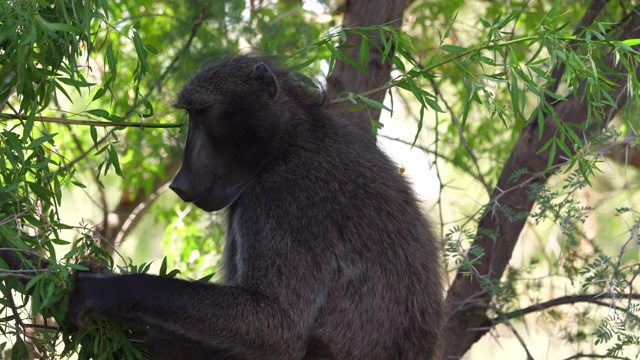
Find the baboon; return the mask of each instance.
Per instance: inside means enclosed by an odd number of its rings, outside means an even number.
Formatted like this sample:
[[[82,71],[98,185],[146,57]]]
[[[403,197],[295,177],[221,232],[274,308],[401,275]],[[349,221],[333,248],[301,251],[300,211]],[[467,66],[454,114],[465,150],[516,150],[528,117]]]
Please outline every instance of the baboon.
[[[96,276],[89,274],[80,275],[70,301],[69,320],[80,327],[86,317],[97,314],[134,321],[150,327],[149,344],[154,359],[343,359],[347,360],[436,359],[444,313],[438,242],[414,195],[399,169],[378,147],[374,138],[345,119],[329,113],[325,94],[300,75],[279,65],[274,59],[255,55],[233,57],[198,72],[179,93],[176,105],[189,115],[188,133],[181,166],[170,187],[181,199],[207,211],[226,210],[227,236],[219,283],[190,282],[171,278],[146,275]]]

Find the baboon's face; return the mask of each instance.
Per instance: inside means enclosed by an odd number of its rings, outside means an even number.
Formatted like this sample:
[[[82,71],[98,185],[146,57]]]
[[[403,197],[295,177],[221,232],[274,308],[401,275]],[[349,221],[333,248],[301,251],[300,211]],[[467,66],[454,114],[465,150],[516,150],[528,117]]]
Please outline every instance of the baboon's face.
[[[274,100],[278,94],[277,82],[272,73],[262,64],[257,66],[247,74],[241,74],[230,83],[227,79],[218,79],[214,68],[204,77],[194,78],[181,93],[178,105],[186,109],[189,117],[188,134],[182,158],[182,165],[169,187],[185,202],[192,202],[204,211],[213,211],[222,209],[239,197],[260,168],[271,132],[269,128],[273,122],[270,102]]]

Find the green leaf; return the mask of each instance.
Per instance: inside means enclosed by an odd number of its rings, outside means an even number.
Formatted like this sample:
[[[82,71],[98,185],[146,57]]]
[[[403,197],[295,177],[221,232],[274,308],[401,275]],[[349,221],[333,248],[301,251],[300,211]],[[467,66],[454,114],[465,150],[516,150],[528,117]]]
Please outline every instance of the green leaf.
[[[59,31],[70,32],[80,32],[82,31],[78,28],[74,26],[66,24],[58,23],[46,23],[45,26],[48,29],[55,32]]]
[[[137,31],[133,31],[133,38],[134,46],[141,65],[141,73],[143,74],[147,73],[149,68],[147,60],[147,55],[148,53],[144,46],[144,45]]]
[[[633,46],[640,45],[640,39],[634,38],[632,39],[628,39],[621,41],[621,43],[629,46]]]
[[[35,122],[35,111],[30,111],[28,116],[24,124],[23,133],[22,138],[25,143],[27,140],[31,135],[32,130]]]
[[[71,183],[76,186],[80,188],[86,188],[86,184],[85,186],[84,184],[80,182],[75,180],[71,180]]]
[[[40,310],[41,309],[49,304],[52,298],[56,288],[56,286],[55,282],[51,281],[47,287],[47,291],[45,295],[42,300],[42,302],[40,306]]]
[[[123,176],[122,171],[120,165],[119,157],[117,152],[113,146],[109,144],[108,155],[109,161],[114,167],[114,169],[117,175],[121,177]]]
[[[391,113],[394,111],[383,104],[379,102],[361,95],[357,94],[355,94],[355,96],[369,106],[379,109],[383,109],[388,111]]]
[[[87,110],[86,112],[95,116],[97,116],[106,119],[110,119],[110,115],[109,112],[103,109],[90,109],[92,110]]]
[[[360,58],[360,62],[364,68],[365,67],[368,66],[369,62],[369,45],[368,47],[369,42],[367,37],[366,36],[362,36],[362,40],[361,41],[359,54]]]
[[[350,56],[343,52],[339,51],[335,48],[333,46],[327,45],[326,47],[332,54],[335,58],[340,59],[346,62],[354,68],[361,72],[365,74],[367,74],[366,70],[357,62],[352,58]]]
[[[153,54],[159,54],[159,52],[156,48],[149,44],[145,44],[144,46],[147,51]]]
[[[97,146],[98,141],[97,136],[97,130],[95,126],[90,126],[90,133],[94,146]]]
[[[56,245],[69,245],[71,242],[61,239],[55,238],[50,239],[50,241]]]
[[[518,114],[520,113],[519,104],[518,106],[520,91],[519,93],[518,78],[514,72],[509,72],[509,74],[511,82],[510,92],[511,98],[511,103],[513,110],[514,114]]]
[[[553,138],[551,140],[551,147],[550,149],[548,161],[546,166],[546,170],[550,169],[555,159],[556,155],[556,149],[557,151],[556,144],[556,140],[557,139]]]
[[[215,274],[213,273],[210,274],[205,276],[199,279],[198,280],[198,281],[203,282],[207,282],[211,280]]]
[[[559,148],[566,154],[568,158],[571,158],[573,154],[572,153],[566,145],[565,141],[561,140],[556,142]],[[568,171],[571,168],[567,168]]]
[[[53,139],[57,134],[58,133],[54,133],[52,134],[48,134],[36,139],[29,143],[29,145],[25,148],[30,149],[32,149],[36,147],[40,146],[46,142],[52,143],[53,145]]]
[[[453,54],[461,54],[469,51],[468,49],[460,46],[449,44],[445,44],[440,47],[443,50]]]
[[[441,113],[445,113],[444,108],[443,110],[437,102],[437,101],[433,99],[428,96],[424,96],[424,101],[428,107],[432,109],[437,112]]]
[[[83,79],[74,79],[66,77],[59,77],[55,79],[67,85],[75,87],[89,87],[95,85],[95,83],[90,83]]]
[[[26,290],[28,290],[35,286],[38,282],[46,277],[46,275],[45,273],[42,273],[38,274],[29,280],[29,281],[25,287]]]
[[[165,256],[162,261],[161,266],[159,270],[159,275],[161,276],[165,276],[167,271],[167,257]]]
[[[296,70],[300,70],[304,69],[308,67],[312,64],[316,62],[318,58],[318,56],[314,56],[306,60],[301,63],[294,65],[292,68]]]
[[[564,52],[559,50],[555,50],[554,53],[556,56],[565,61],[567,60],[567,58]]]
[[[105,95],[105,94],[107,90],[105,88],[101,87],[96,92],[93,98],[92,97],[92,101],[94,101],[100,98]]]

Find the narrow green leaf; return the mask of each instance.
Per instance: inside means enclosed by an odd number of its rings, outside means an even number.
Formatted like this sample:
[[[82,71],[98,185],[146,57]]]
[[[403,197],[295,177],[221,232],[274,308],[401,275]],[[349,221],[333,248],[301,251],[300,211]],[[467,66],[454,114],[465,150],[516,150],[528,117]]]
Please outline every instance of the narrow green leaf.
[[[26,290],[28,290],[35,286],[40,280],[46,277],[46,275],[45,273],[42,273],[38,274],[29,280],[29,281],[25,287]]]
[[[545,118],[544,113],[540,106],[539,105],[537,114],[538,128],[539,126],[538,140],[541,140],[543,135],[543,133],[545,126]]]
[[[29,115],[28,115],[24,125],[22,137],[22,141],[25,142],[31,135],[32,130],[35,123],[35,110],[29,112]]]
[[[108,151],[108,155],[110,162],[114,167],[114,169],[117,175],[122,177],[123,176],[122,171],[120,165],[118,154],[114,147],[111,144]]]
[[[368,44],[369,42],[367,37],[363,35],[362,38],[359,51],[360,60],[360,64],[364,67],[367,67],[369,63],[369,46]]]
[[[97,146],[98,139],[97,138],[97,130],[95,126],[90,126],[90,133],[94,146]]]
[[[56,245],[69,245],[71,242],[61,239],[55,238],[50,239],[50,241]]]
[[[55,79],[67,85],[75,87],[89,87],[95,85],[95,83],[90,83],[83,79],[73,79],[66,77],[59,77]]]
[[[147,73],[149,68],[147,58],[148,53],[144,46],[144,45],[137,31],[133,31],[133,39],[134,47],[138,56],[141,66],[141,73],[143,74]]]
[[[102,87],[98,89],[92,99],[92,101],[94,101],[100,98],[105,95],[105,94],[107,90],[104,88]]]
[[[420,134],[423,126],[424,118],[425,107],[421,107],[419,111],[419,116],[416,134],[415,133],[414,139],[412,143],[412,146],[416,144]]]
[[[73,101],[71,97],[68,93],[64,86],[59,82],[55,79],[54,79],[52,83],[53,83],[57,90],[61,92],[70,102],[74,102]]]
[[[447,44],[445,44],[440,47],[443,50],[453,54],[460,54],[464,53],[468,51],[468,49],[457,45]]]
[[[308,67],[312,64],[315,63],[318,58],[318,56],[314,56],[304,61],[303,62],[293,66],[294,69],[296,70],[300,70]]]
[[[436,98],[435,97],[433,98],[430,97],[425,94],[424,98],[423,96],[424,101],[428,106],[430,108],[436,111],[437,112],[443,113],[445,112],[440,106],[437,102]]]
[[[556,142],[559,148],[566,154],[568,158],[572,158],[572,153],[566,145],[565,141],[561,140]],[[569,170],[568,168],[567,170]]]
[[[632,39],[628,39],[621,41],[621,43],[629,46],[633,46],[640,45],[640,39],[634,38]]]
[[[379,102],[361,95],[357,94],[355,96],[366,104],[375,108],[379,109],[383,109],[388,111],[392,113],[394,111],[383,104]]]
[[[39,310],[43,308],[49,304],[55,291],[56,286],[56,282],[51,281],[48,286],[47,289],[46,293],[42,300]]]
[[[519,92],[518,79],[514,72],[509,72],[510,79],[511,83],[510,92],[511,98],[511,102],[514,114],[519,115],[519,108],[518,104],[519,102]]]
[[[554,161],[555,160],[557,147],[556,146],[557,142],[556,141],[552,141],[552,144],[550,149],[548,162],[546,168],[546,170],[550,169]],[[551,139],[554,140],[556,139]]]
[[[198,280],[198,281],[203,282],[207,282],[211,280],[215,274],[216,273],[212,273],[210,274],[205,276],[199,279]]]
[[[41,145],[47,142],[53,143],[53,139],[57,134],[58,133],[53,133],[51,134],[47,134],[30,142],[28,146],[25,148],[30,149],[32,149]]]
[[[147,51],[153,54],[159,54],[159,52],[156,48],[149,44],[145,44],[144,46]]]
[[[110,117],[110,116],[109,112],[103,109],[90,109],[92,110],[87,110],[86,112],[92,115],[106,119],[109,119]]]
[[[74,26],[66,24],[58,23],[49,23],[47,22],[43,25],[48,29],[55,32],[59,31],[68,32],[73,32],[80,33],[81,31],[80,29]]]
[[[86,188],[86,184],[85,186],[84,184],[80,182],[75,180],[71,180],[71,183],[76,186],[80,188]]]
[[[166,256],[165,256],[162,261],[161,266],[159,270],[159,275],[161,276],[165,276],[167,272],[167,260]]]
[[[345,53],[337,50],[337,49],[331,46],[327,46],[327,47],[332,54],[333,55],[337,58],[342,60],[346,62],[354,68],[361,72],[365,74],[367,74],[366,70],[357,62],[351,57]]]

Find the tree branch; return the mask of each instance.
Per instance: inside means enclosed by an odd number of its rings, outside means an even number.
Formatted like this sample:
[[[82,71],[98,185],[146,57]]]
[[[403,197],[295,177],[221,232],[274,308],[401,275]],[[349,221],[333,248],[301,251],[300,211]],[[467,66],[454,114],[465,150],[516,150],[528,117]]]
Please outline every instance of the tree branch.
[[[155,123],[129,122],[102,121],[83,119],[71,119],[55,117],[36,116],[34,121],[70,125],[78,125],[102,127],[112,127],[116,128],[129,127],[134,127],[142,129],[149,128],[147,129],[160,128],[180,128],[183,123],[165,123],[167,124]],[[4,114],[0,114],[0,122],[3,122],[11,120],[23,120],[23,117],[10,114]]]
[[[630,360],[630,358],[628,357],[618,356],[594,354],[593,354],[578,353],[574,355],[564,359],[565,360],[582,359],[586,358],[599,359],[615,359]]]
[[[392,61],[382,61],[382,55],[371,45],[369,52],[369,60],[365,67],[366,73],[361,72],[343,60],[338,60],[335,65],[333,73],[327,78],[327,94],[330,99],[335,99],[330,106],[333,111],[339,111],[352,105],[349,101],[345,102],[338,98],[342,94],[349,92],[364,94],[376,101],[383,102],[386,92],[382,91],[368,92],[372,89],[381,89],[390,79],[390,74],[392,65]],[[393,27],[401,25],[406,4],[406,0],[350,0],[345,2],[345,12],[343,28],[346,29],[351,26],[366,27],[387,24]],[[377,121],[380,116],[381,110],[377,108],[366,108],[350,113],[350,119],[368,133],[371,133],[372,127],[371,119]],[[361,35],[348,31],[344,53],[355,59],[359,58],[361,43]],[[379,48],[384,48],[383,40],[372,36],[369,40],[378,43]]]
[[[474,266],[475,275],[471,277],[459,270],[448,294],[448,300],[451,305],[452,313],[446,338],[450,340],[447,346],[447,358],[458,359],[479,339],[490,329],[482,326],[490,322],[486,313],[492,300],[488,283],[499,280],[511,258],[514,247],[527,218],[510,219],[508,215],[497,210],[487,212],[480,221],[477,234],[472,246],[483,250],[484,256]],[[537,122],[533,122],[524,128],[511,153],[491,197],[491,204],[500,196],[500,205],[521,213],[530,213],[535,200],[528,196],[527,190],[505,192],[500,189],[511,189],[525,184],[543,184],[547,177],[543,175],[549,161],[549,149],[540,153],[539,148],[553,137],[557,130],[556,122],[552,116],[545,116],[543,136],[539,138],[539,130]],[[554,108],[558,118],[567,123],[584,124],[588,118],[587,105],[581,101],[587,86],[583,83],[578,87],[578,91],[563,102],[555,103]],[[603,126],[627,103],[626,76],[609,76],[615,82],[609,95],[616,100],[615,106],[605,105],[601,114],[607,114],[602,120]],[[623,24],[618,38],[640,38],[640,16],[634,14],[629,21]],[[510,175],[524,167],[528,173],[513,181]],[[604,61],[609,68],[620,69],[615,63],[612,54]],[[562,160],[557,153],[552,164],[559,164]],[[579,138],[586,136],[586,130],[578,134]],[[569,143],[569,149],[573,149],[573,145]]]
[[[487,325],[495,323],[502,322],[503,318],[510,319],[521,317],[528,314],[545,310],[554,307],[562,305],[573,304],[584,302],[606,307],[614,308],[617,310],[624,311],[625,309],[614,304],[603,301],[606,293],[601,293],[597,294],[570,295],[557,298],[510,312],[504,314],[487,321]],[[633,294],[622,293],[613,295],[617,299],[637,300],[640,299],[640,294]]]

